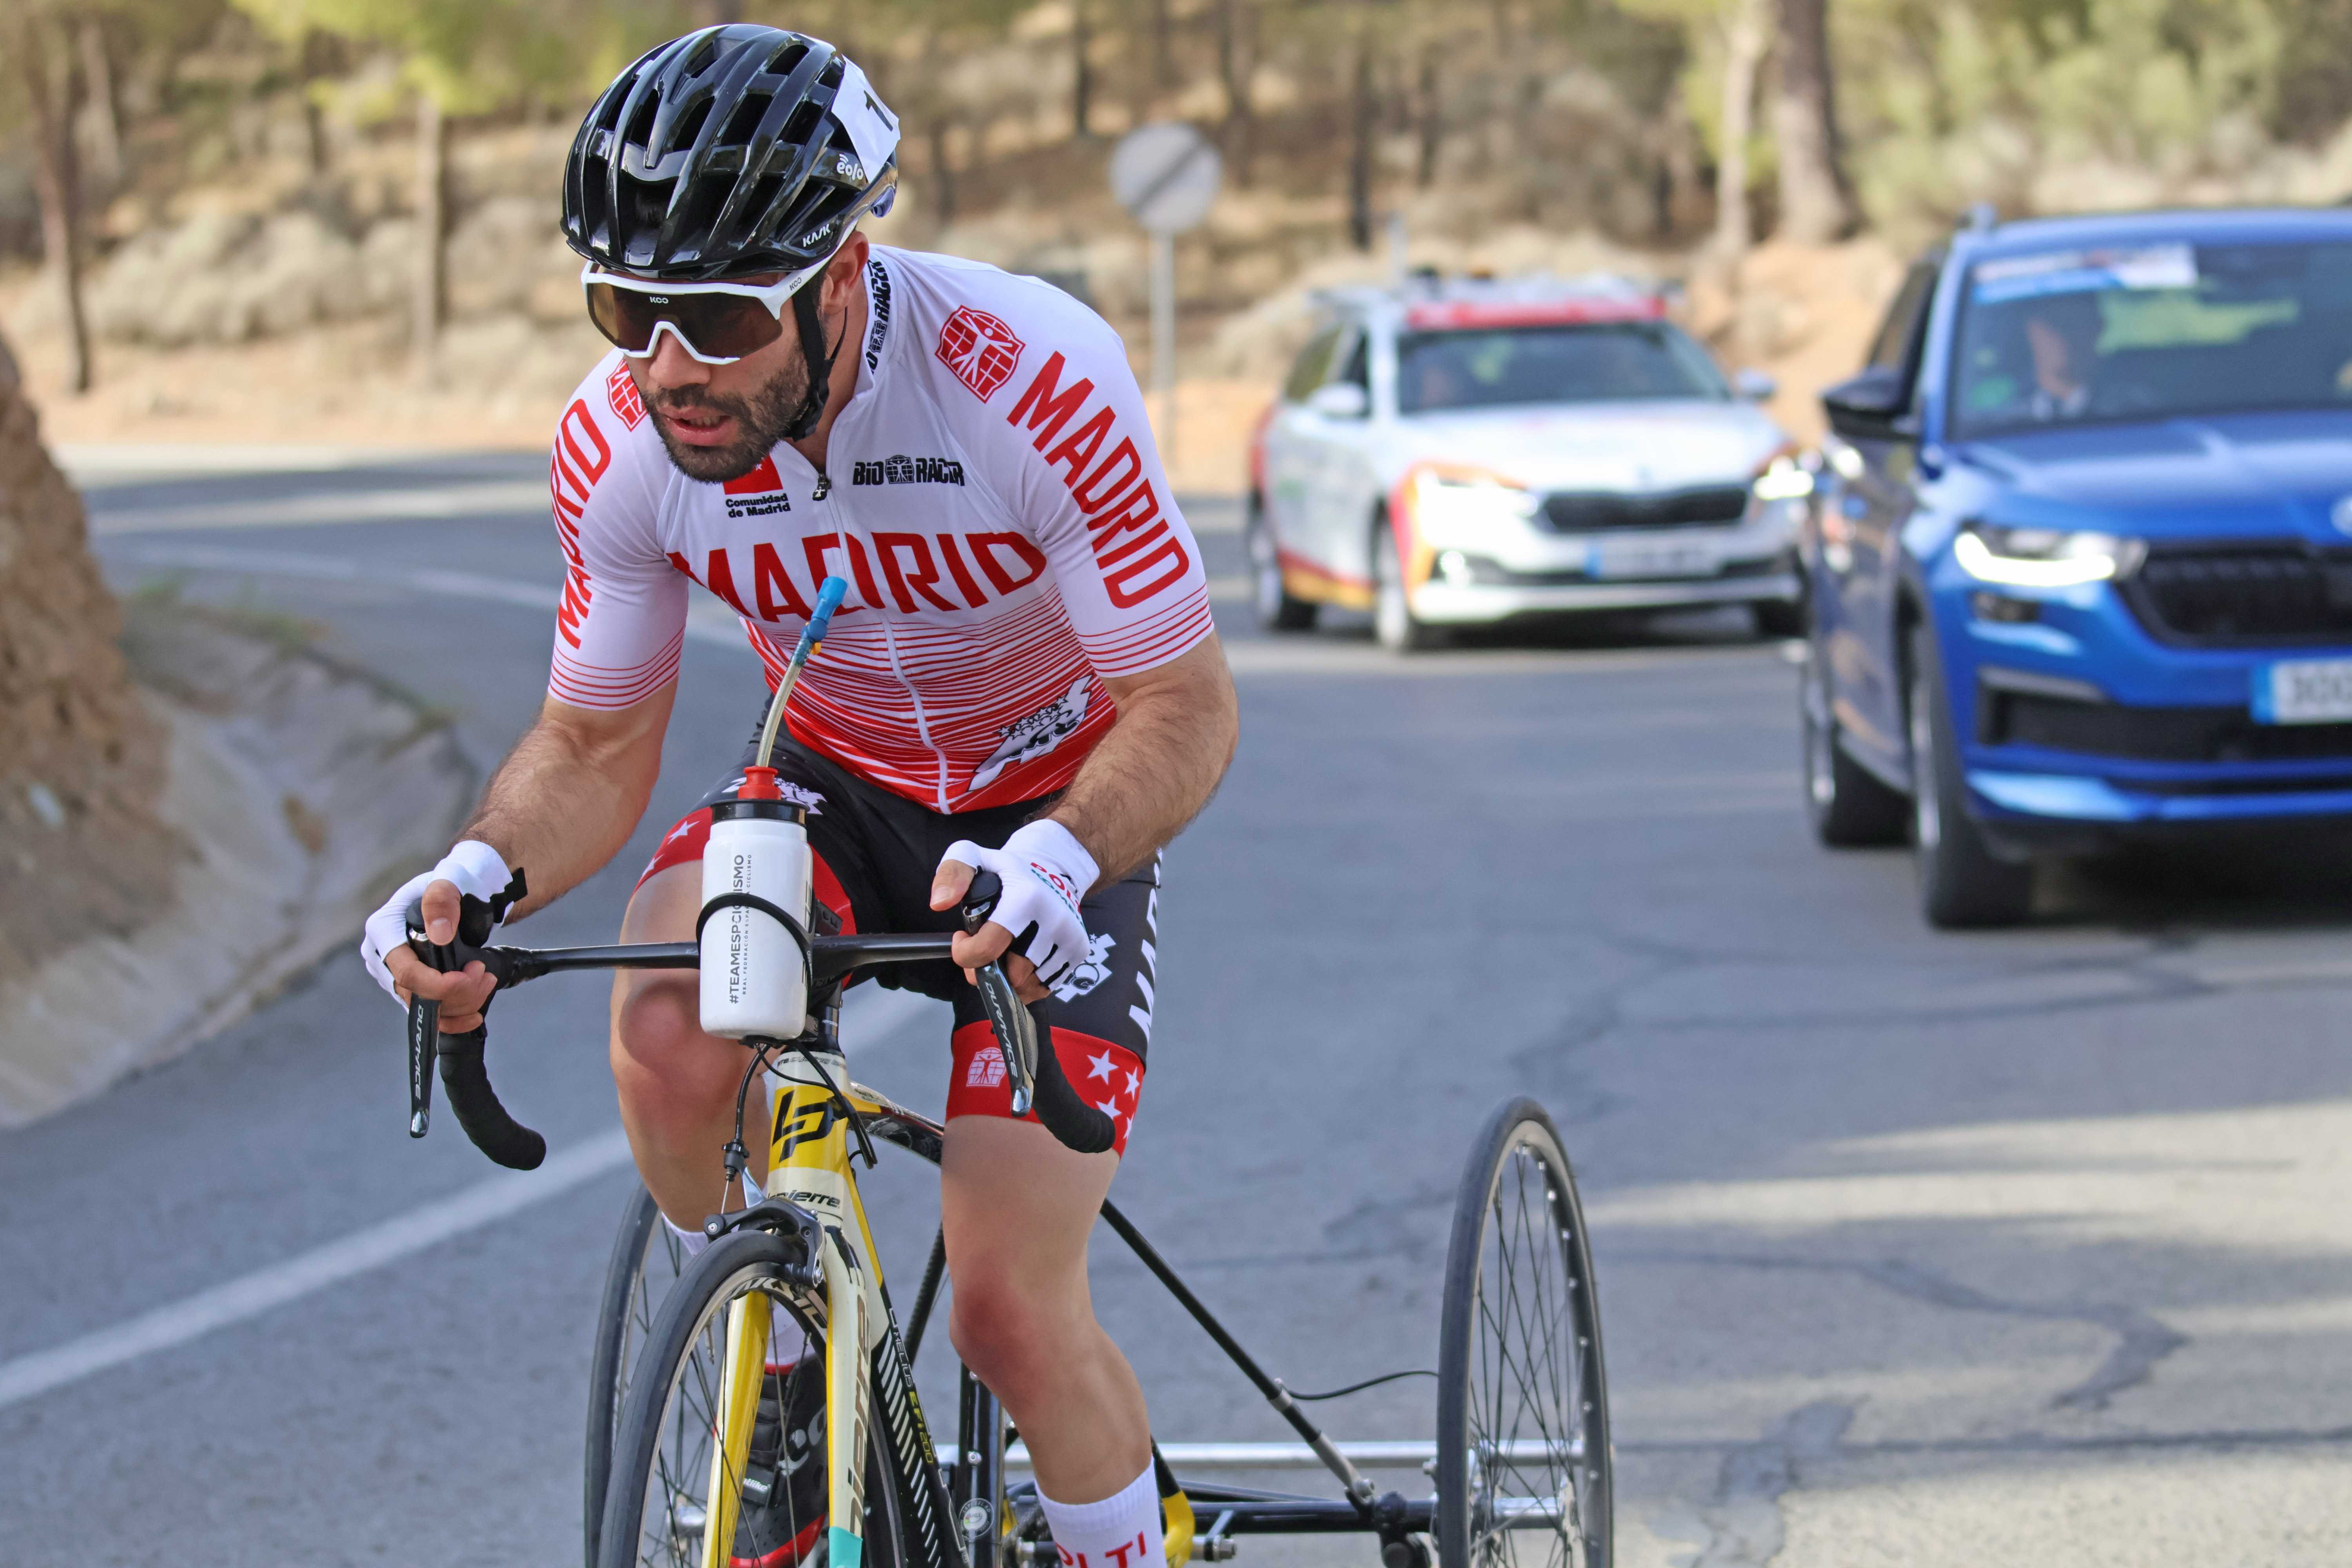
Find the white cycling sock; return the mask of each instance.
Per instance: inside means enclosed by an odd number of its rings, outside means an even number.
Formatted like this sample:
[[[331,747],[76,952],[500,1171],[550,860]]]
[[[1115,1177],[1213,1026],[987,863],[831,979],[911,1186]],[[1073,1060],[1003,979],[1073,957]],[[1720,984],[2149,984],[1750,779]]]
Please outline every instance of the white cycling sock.
[[[1161,1531],[1155,1468],[1148,1465],[1141,1476],[1111,1497],[1092,1503],[1072,1504],[1055,1501],[1040,1490],[1037,1494],[1064,1568],[1154,1568],[1160,1551]]]
[[[682,1247],[685,1259],[691,1261],[709,1245],[709,1237],[698,1230],[690,1232],[676,1226],[663,1214],[662,1222]],[[746,1169],[741,1174],[740,1181],[746,1207],[758,1202],[765,1195],[760,1179]]]

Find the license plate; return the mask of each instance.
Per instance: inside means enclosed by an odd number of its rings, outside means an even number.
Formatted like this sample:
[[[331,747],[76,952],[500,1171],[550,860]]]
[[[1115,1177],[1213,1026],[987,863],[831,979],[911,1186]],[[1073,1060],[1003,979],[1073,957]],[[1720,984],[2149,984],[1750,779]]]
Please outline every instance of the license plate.
[[[2281,661],[2255,670],[2251,708],[2253,719],[2262,723],[2287,725],[2352,721],[2352,659]]]
[[[1591,569],[1595,576],[1608,578],[1675,578],[1716,575],[1720,564],[1717,550],[1709,544],[1677,541],[1601,542],[1594,551]]]

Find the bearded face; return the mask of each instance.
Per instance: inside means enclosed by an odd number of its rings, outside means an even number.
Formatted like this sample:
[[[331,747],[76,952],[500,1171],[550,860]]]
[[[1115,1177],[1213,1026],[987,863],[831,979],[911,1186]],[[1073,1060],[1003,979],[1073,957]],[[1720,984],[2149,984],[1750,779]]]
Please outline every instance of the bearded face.
[[[805,359],[795,342],[774,374],[747,393],[730,395],[701,385],[664,390],[649,386],[639,377],[639,390],[674,466],[688,478],[704,482],[726,482],[751,471],[785,437],[809,392],[810,381]],[[677,439],[670,427],[672,417],[700,424],[726,418],[733,422],[733,437],[720,446],[690,445]]]

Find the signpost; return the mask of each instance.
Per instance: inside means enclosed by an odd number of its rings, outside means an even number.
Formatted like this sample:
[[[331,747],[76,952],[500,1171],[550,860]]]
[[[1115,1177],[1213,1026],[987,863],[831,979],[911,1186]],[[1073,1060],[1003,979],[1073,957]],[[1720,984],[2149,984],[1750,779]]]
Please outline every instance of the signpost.
[[[1203,220],[1221,185],[1222,161],[1214,147],[1192,126],[1173,121],[1144,124],[1122,139],[1111,156],[1109,175],[1113,195],[1151,237],[1150,289],[1152,337],[1151,380],[1161,399],[1163,440],[1171,466],[1175,437],[1175,309],[1173,238]]]

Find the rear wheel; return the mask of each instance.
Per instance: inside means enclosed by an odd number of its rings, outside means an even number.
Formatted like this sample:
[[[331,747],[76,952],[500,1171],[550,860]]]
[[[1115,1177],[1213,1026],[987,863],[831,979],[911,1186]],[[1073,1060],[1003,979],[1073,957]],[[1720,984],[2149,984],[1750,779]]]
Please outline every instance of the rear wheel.
[[[1817,641],[1810,645],[1800,688],[1803,780],[1807,815],[1818,841],[1832,847],[1887,846],[1903,842],[1908,824],[1909,802],[1850,756],[1841,743],[1830,688],[1825,652]]]
[[[1484,1127],[1464,1172],[1447,1255],[1441,1335],[1436,1459],[1439,1568],[1607,1568],[1612,1560],[1612,1450],[1591,1259],[1569,1162],[1553,1123],[1538,1101],[1519,1097],[1501,1105]]]
[[[712,1245],[696,1259],[655,1319],[616,1429],[599,1545],[601,1568],[704,1568],[712,1563],[791,1563],[819,1568],[828,1563],[824,1404],[824,1332],[803,1310],[783,1275],[798,1255],[783,1239],[759,1231],[740,1231]],[[727,1370],[734,1306],[755,1296],[774,1322],[753,1404],[747,1396],[731,1420],[735,1428],[756,1408],[749,1442],[739,1457],[720,1451],[720,1440],[731,1426]],[[877,1568],[903,1568],[902,1514],[879,1419],[870,1422],[861,1563]],[[704,1538],[715,1517],[728,1531],[727,1546],[707,1553]]]
[[[1371,563],[1375,588],[1374,626],[1376,638],[1382,647],[1400,653],[1426,650],[1444,646],[1449,637],[1444,629],[1418,620],[1413,614],[1403,578],[1402,565],[1391,525],[1384,518],[1376,523],[1371,544]]]
[[[583,1515],[587,1568],[597,1568],[599,1540],[614,1433],[624,1406],[631,1375],[647,1338],[656,1314],[687,1263],[684,1247],[664,1224],[651,1194],[639,1185],[625,1208],[607,1270],[593,1352],[584,1470]]]
[[[1923,623],[1912,631],[1907,717],[1913,780],[1913,834],[1922,909],[1929,924],[1943,929],[2003,927],[2020,923],[2029,912],[2032,889],[2031,866],[2007,863],[1994,857],[1966,807],[1966,786],[1932,631]]]
[[[1317,621],[1319,605],[1290,595],[1285,585],[1277,542],[1266,520],[1262,499],[1254,493],[1248,501],[1244,521],[1244,543],[1252,576],[1254,611],[1262,628],[1271,631],[1309,630]]]

